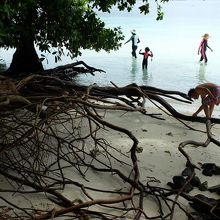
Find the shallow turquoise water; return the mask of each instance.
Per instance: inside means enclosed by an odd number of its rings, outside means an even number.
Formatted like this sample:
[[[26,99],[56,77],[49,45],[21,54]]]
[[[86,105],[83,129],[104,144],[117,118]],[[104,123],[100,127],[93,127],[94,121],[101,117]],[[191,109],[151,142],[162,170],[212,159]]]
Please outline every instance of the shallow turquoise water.
[[[142,57],[140,54],[137,59],[131,58],[131,44],[122,45],[120,50],[109,53],[102,51],[98,53],[88,50],[82,51],[82,56],[72,60],[64,56],[62,63],[55,63],[53,57],[46,55],[49,62],[43,61],[44,68],[50,68],[79,60],[84,60],[87,64],[106,71],[106,73],[96,73],[95,77],[88,74],[79,77],[79,81],[83,84],[87,84],[96,83],[100,85],[110,85],[111,81],[120,86],[124,86],[133,82],[139,85],[148,85],[162,88],[163,89],[178,90],[183,92],[187,92],[189,88],[196,86],[197,84],[210,81],[215,83],[220,84],[219,71],[220,73],[220,28],[219,24],[220,20],[220,15],[219,11],[220,5],[220,0],[208,0],[204,1],[200,0],[187,0],[177,1],[174,0],[164,5],[164,10],[165,16],[163,21],[156,21],[156,5],[152,2],[151,13],[145,16],[139,14],[136,9],[131,13],[123,13],[115,10],[110,14],[100,14],[100,16],[106,23],[108,27],[121,26],[123,32],[127,41],[130,36],[130,30],[135,29],[141,40],[138,50],[143,49],[148,45],[154,54],[153,62],[149,61],[148,71],[143,72],[141,68]],[[197,52],[201,37],[207,31],[210,35],[209,44],[215,52],[206,51],[209,60],[206,66],[198,62],[199,58]],[[8,66],[11,61],[12,50],[8,51],[0,50],[1,57],[5,59]]]
[[[220,6],[220,1],[216,0],[203,1],[196,0],[192,1],[172,1],[164,5],[165,16],[163,21],[155,21],[155,5],[152,3],[151,14],[146,16],[140,15],[135,11],[130,14],[126,13],[115,13],[111,15],[101,15],[109,26],[121,26],[127,40],[130,36],[130,30],[135,28],[140,38],[141,42],[138,49],[143,49],[148,45],[154,54],[153,62],[149,61],[148,71],[143,72],[141,68],[142,57],[140,54],[137,59],[131,58],[131,44],[122,45],[119,51],[113,52],[109,54],[103,52],[93,55],[89,52],[83,56],[88,63],[106,71],[107,74],[99,73],[94,77],[89,77],[89,82],[97,82],[102,85],[109,84],[111,80],[118,85],[121,86],[134,82],[140,85],[148,85],[158,87],[165,89],[177,90],[185,92],[190,88],[196,86],[197,84],[210,81],[220,84],[219,73],[220,61],[219,63],[220,53],[220,25],[219,27],[220,16],[218,9]],[[209,44],[215,52],[207,51],[207,55],[209,60],[207,65],[198,63],[199,55],[197,55],[198,47],[202,38],[200,37],[207,32],[210,34]],[[81,77],[82,83],[87,83],[88,77]]]

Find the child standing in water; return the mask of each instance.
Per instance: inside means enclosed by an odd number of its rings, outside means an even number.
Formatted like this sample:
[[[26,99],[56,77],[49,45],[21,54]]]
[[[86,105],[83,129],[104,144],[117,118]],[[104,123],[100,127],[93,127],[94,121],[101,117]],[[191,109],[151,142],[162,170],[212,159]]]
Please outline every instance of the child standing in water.
[[[148,65],[148,57],[150,57],[148,56],[153,57],[153,55],[152,51],[150,51],[149,47],[146,47],[144,52],[140,52],[142,51],[140,49],[139,54],[143,55],[142,68],[142,69],[146,69],[147,71]]]
[[[212,52],[213,50],[208,46],[208,42],[209,34],[205,33],[207,34],[205,34],[202,36],[203,38],[199,46],[198,50],[198,54],[201,54],[200,61],[200,62],[204,60],[205,64],[206,64],[208,60],[206,55],[206,51],[208,47]]]

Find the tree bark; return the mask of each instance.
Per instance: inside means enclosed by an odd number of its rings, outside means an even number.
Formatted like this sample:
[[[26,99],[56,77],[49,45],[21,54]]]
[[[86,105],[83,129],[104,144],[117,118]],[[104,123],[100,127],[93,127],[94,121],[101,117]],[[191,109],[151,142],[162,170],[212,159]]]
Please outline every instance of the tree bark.
[[[25,41],[21,43],[19,47],[18,46],[13,56],[13,58],[9,68],[6,70],[6,74],[9,75],[16,75],[30,73],[41,71],[43,70],[43,66],[39,59],[34,46],[34,42],[31,40],[29,40],[25,39]]]

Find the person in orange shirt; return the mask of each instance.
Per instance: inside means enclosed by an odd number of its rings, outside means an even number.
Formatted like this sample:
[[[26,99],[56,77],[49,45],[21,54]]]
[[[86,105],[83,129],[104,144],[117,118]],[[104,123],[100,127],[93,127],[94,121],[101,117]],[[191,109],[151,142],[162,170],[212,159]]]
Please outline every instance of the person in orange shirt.
[[[193,115],[193,116],[197,116],[197,114],[203,110],[207,118],[211,118],[214,108],[215,105],[219,105],[220,103],[220,86],[217,85],[212,83],[203,83],[205,84],[201,84],[194,88],[193,88],[188,91],[188,95],[190,98],[197,99],[200,97],[201,99],[202,104],[198,109]]]

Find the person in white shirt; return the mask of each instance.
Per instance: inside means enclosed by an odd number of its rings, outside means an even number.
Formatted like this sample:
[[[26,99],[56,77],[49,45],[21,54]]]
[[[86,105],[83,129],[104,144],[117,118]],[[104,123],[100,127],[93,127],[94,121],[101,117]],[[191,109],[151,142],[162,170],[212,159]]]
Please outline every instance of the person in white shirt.
[[[136,33],[136,30],[132,29],[134,30],[131,31],[132,35],[129,40],[125,42],[125,44],[131,41],[132,41],[132,57],[133,55],[136,59],[137,58],[136,51],[138,47],[138,43],[140,42],[139,38]]]

